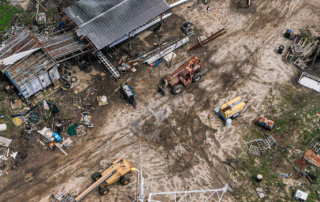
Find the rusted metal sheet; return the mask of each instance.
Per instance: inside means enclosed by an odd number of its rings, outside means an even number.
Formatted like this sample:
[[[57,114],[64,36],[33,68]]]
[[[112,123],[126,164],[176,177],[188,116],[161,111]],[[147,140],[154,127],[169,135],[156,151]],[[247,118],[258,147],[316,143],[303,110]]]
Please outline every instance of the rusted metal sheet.
[[[309,149],[310,150],[307,150],[304,156],[304,159],[309,163],[315,166],[320,167],[320,156],[315,153],[314,151]]]
[[[52,84],[51,80],[47,71],[46,71],[42,73],[38,76],[38,77],[43,88],[45,88]]]
[[[90,51],[85,44],[80,41],[74,33],[67,33],[56,36],[41,44],[39,41],[30,30],[24,30],[24,31],[8,40],[7,44],[2,48],[0,50],[0,60],[11,56],[13,57],[19,53],[25,52],[34,49],[29,55],[24,55],[9,65],[4,65],[0,66],[0,70],[5,74],[16,87],[21,95],[26,99],[59,80],[60,76],[56,66],[58,62],[61,62],[83,54]]]
[[[44,51],[40,49],[31,55],[8,67],[3,71],[6,75],[17,88],[20,94],[26,99],[48,86],[52,84],[48,71],[55,67],[56,63],[48,56],[46,55]]]
[[[23,97],[27,99],[28,98],[35,94],[36,93],[43,89],[39,79],[36,77],[34,77],[32,81],[31,79],[29,82],[23,84],[19,87],[20,89],[20,93]]]
[[[87,52],[88,50],[85,44],[78,39],[74,33],[70,32],[71,33],[67,33],[60,35],[59,35],[50,39],[46,42],[43,43],[43,48],[48,54],[51,57],[55,60],[58,60],[70,54],[75,53],[79,51],[83,53]]]
[[[53,67],[50,71],[49,69],[49,75],[52,82],[53,83],[54,83],[60,79],[60,75],[58,71],[58,68],[57,67]]]
[[[0,48],[0,59],[3,59],[15,54],[37,48],[40,48],[42,45],[39,41],[30,30],[24,30],[19,34],[12,37],[7,40],[4,47]],[[0,63],[0,69],[2,70],[8,66],[2,65]]]

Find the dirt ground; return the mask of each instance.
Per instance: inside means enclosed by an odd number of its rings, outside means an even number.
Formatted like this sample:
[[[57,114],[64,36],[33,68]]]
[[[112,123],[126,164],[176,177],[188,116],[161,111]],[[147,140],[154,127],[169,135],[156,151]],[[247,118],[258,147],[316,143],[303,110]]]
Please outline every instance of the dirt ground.
[[[234,196],[240,195],[238,187],[244,185],[229,174],[234,169],[225,162],[231,157],[235,158],[244,151],[243,136],[246,132],[246,125],[256,118],[263,106],[263,101],[270,91],[279,85],[290,81],[290,77],[298,72],[297,68],[283,62],[281,55],[274,53],[280,44],[287,46],[291,43],[281,35],[289,28],[296,32],[307,27],[317,37],[320,33],[320,6],[317,0],[272,0],[266,1],[254,0],[251,8],[237,10],[235,1],[216,0],[209,3],[210,9],[207,13],[207,6],[195,0],[190,1],[172,10],[180,19],[184,18],[194,24],[202,35],[209,35],[224,27],[228,31],[226,35],[193,52],[192,55],[198,55],[203,62],[204,74],[201,83],[188,87],[181,96],[168,95],[164,97],[156,92],[158,81],[182,63],[169,68],[162,64],[155,69],[144,65],[140,66],[137,72],[124,75],[119,81],[115,82],[96,76],[102,91],[109,96],[109,105],[99,108],[94,117],[95,127],[90,135],[80,140],[68,156],[56,155],[47,159],[41,155],[41,159],[30,165],[6,184],[0,184],[0,201],[48,201],[53,190],[64,189],[76,196],[91,184],[90,176],[93,172],[104,169],[111,162],[121,157],[125,157],[137,167],[142,166],[145,179],[146,193],[166,191],[210,189],[221,188],[228,182],[229,189],[223,201],[234,201]],[[232,124],[231,128],[226,128],[214,112],[214,108],[237,96],[242,96],[249,101],[246,109]],[[114,185],[110,187],[111,193],[103,198],[96,191],[89,195],[86,201],[129,201],[135,197],[136,189],[136,175],[133,175],[131,184],[126,186]],[[134,109],[120,99],[117,87],[126,79],[136,92],[138,108]],[[180,25],[172,26],[176,21],[169,18],[165,26],[178,30]],[[189,201],[201,201],[205,195],[191,195]],[[177,52],[184,57],[190,57],[186,52],[188,45]],[[167,202],[174,199],[166,195],[162,200]]]

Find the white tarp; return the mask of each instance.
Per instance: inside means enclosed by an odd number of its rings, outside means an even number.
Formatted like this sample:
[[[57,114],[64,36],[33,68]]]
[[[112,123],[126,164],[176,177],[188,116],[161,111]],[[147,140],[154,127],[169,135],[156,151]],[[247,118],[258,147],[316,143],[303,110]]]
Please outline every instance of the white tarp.
[[[15,54],[8,57],[0,60],[0,65],[11,65],[25,57],[30,55],[36,51],[40,49],[41,48],[35,48],[37,49],[33,49],[26,51]]]
[[[318,78],[306,73],[302,73],[302,74],[298,82],[300,84],[306,87],[314,90],[318,92],[319,94],[320,92],[320,78]]]
[[[11,145],[12,139],[10,139],[0,136],[0,146],[9,147],[10,143]]]

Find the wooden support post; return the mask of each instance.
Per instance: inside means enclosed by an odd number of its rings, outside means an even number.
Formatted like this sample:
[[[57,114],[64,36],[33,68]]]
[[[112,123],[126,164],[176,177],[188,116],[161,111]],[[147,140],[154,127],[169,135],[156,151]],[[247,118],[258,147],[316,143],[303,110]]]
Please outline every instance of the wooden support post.
[[[128,33],[129,39],[129,55],[131,59],[132,56],[132,52],[131,39],[131,32]]]

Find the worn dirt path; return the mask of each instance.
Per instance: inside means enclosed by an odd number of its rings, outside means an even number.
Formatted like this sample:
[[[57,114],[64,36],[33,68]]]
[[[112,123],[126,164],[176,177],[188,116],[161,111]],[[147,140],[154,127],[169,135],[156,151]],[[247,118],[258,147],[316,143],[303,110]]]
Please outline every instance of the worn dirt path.
[[[99,132],[87,138],[86,142],[79,142],[77,147],[66,157],[62,156],[51,162],[45,162],[41,168],[37,168],[35,173],[31,173],[33,180],[27,183],[23,177],[18,177],[9,185],[0,190],[0,201],[47,201],[50,193],[54,190],[60,188],[70,191],[73,195],[77,195],[91,183],[90,177],[91,173],[104,168],[112,161],[120,157],[124,157],[128,159],[136,166],[140,167],[140,142],[143,155],[142,159],[144,172],[147,188],[145,193],[164,191],[207,189],[220,188],[229,182],[230,188],[225,200],[233,201],[233,194],[237,194],[237,187],[242,184],[238,182],[229,174],[233,168],[224,164],[227,159],[239,155],[243,150],[242,134],[246,131],[246,127],[262,108],[264,98],[273,87],[282,83],[289,81],[291,76],[297,71],[295,67],[282,62],[281,56],[275,53],[275,49],[281,44],[287,45],[291,43],[282,37],[282,33],[289,28],[295,31],[307,27],[315,33],[320,33],[320,27],[315,23],[320,21],[319,14],[308,4],[302,0],[273,0],[267,1],[255,0],[253,8],[242,10],[236,10],[232,1],[218,0],[210,4],[211,9],[207,14],[205,6],[192,1],[174,10],[178,14],[190,21],[207,34],[212,33],[224,27],[229,31],[227,35],[194,52],[203,60],[205,68],[203,79],[199,84],[188,87],[181,96],[169,95],[163,98],[155,90],[160,78],[173,70],[163,67],[156,69],[144,68],[129,82],[134,88],[138,97],[138,109],[134,110],[129,106],[123,104],[116,93],[111,97],[110,105],[101,110],[101,118],[105,117],[104,123]],[[241,95],[249,100],[248,106],[243,114],[233,122],[233,126],[229,128],[224,127],[221,120],[212,112],[214,108],[234,97]],[[125,187],[118,185],[112,185],[110,195],[101,198],[97,193],[92,193],[86,201],[130,201],[136,192],[135,177],[132,177],[133,183]],[[191,196],[190,201],[201,201],[206,195]],[[161,200],[168,201],[173,198],[168,197]]]

